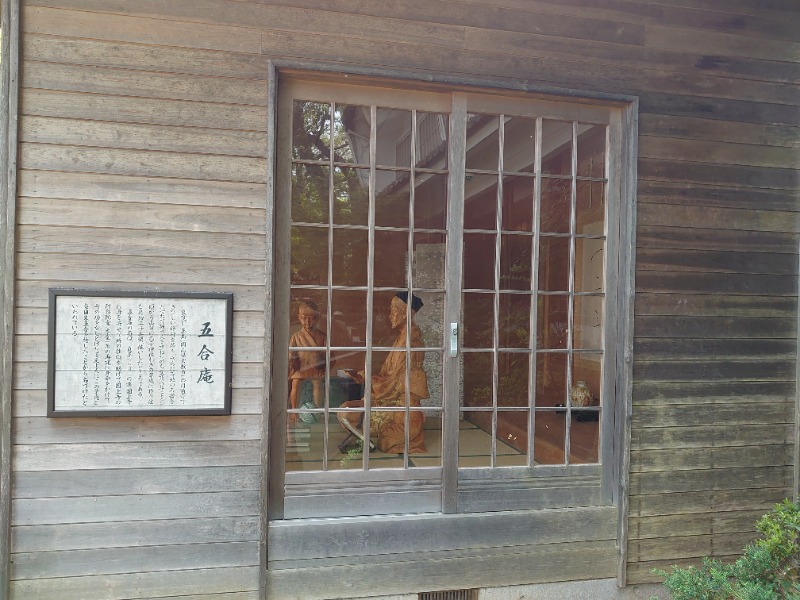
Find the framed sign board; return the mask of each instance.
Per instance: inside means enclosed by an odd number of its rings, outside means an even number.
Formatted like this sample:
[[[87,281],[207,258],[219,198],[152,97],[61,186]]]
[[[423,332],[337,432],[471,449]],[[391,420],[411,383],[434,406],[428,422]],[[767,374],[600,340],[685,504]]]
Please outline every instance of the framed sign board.
[[[155,292],[123,292],[73,289],[49,289],[48,370],[48,417],[151,415],[229,415],[231,408],[231,383],[233,296],[227,293]]]

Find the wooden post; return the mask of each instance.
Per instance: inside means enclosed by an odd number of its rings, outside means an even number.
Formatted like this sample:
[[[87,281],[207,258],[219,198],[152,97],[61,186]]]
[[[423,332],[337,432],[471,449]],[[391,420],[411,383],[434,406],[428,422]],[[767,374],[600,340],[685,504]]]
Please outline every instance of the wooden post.
[[[796,309],[798,324],[798,340],[796,366],[796,398],[794,416],[794,455],[793,459],[794,467],[794,485],[793,496],[796,503],[800,502],[800,279],[798,285],[798,297]]]
[[[16,217],[19,46],[19,0],[5,0],[0,5],[0,90],[2,101],[0,108],[0,237],[3,245],[0,254],[0,312],[2,316],[2,326],[0,330],[0,347],[2,354],[0,365],[0,600],[6,600],[10,595],[10,528],[11,506],[11,435],[12,355],[14,328],[15,227]]]

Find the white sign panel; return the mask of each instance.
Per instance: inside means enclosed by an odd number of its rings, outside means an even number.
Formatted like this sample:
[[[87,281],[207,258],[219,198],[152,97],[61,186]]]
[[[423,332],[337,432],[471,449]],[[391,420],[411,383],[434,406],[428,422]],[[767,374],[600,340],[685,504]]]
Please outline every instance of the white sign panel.
[[[48,385],[48,416],[180,414],[230,414],[232,294],[106,292],[52,289],[50,293],[49,364]]]

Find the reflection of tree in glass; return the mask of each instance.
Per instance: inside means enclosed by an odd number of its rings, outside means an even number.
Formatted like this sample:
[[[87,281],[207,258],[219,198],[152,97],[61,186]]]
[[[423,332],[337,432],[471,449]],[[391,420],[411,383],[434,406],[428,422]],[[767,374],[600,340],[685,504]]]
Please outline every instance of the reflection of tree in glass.
[[[312,102],[294,102],[292,152],[294,161],[316,161],[315,165],[294,162],[292,174],[292,220],[296,223],[328,223],[332,195],[334,224],[366,224],[369,195],[365,169],[335,167],[332,173],[327,165],[332,147],[334,161],[338,163],[352,163],[354,158],[347,127],[348,119],[355,118],[359,107],[335,108],[332,120],[330,104]],[[326,283],[328,249],[326,236],[309,236],[297,226],[292,233],[292,261],[293,281]],[[348,272],[362,268],[357,258],[366,253],[357,236],[343,236],[338,243],[333,258],[334,273],[339,273],[349,282]],[[299,272],[301,264],[303,273]]]

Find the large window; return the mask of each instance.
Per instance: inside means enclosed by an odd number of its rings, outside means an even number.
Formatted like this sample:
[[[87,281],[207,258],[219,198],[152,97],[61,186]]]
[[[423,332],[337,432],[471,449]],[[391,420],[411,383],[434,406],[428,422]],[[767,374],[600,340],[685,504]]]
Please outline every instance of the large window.
[[[272,413],[276,429],[272,444],[272,517],[333,516],[423,512],[462,512],[605,503],[609,501],[614,395],[613,311],[617,242],[615,208],[618,203],[619,114],[616,107],[454,91],[310,82],[288,78],[281,81],[278,133],[276,310]]]

